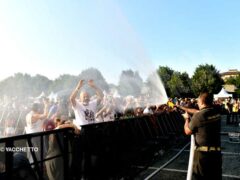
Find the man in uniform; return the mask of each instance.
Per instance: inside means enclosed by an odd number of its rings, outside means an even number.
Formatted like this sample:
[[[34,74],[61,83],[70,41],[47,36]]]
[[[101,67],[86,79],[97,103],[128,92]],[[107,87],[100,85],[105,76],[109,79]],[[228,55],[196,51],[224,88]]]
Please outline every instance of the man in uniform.
[[[212,104],[213,102],[213,97],[211,93],[204,92],[199,95],[198,102],[199,111],[195,111],[190,121],[189,116],[186,116],[186,122],[185,120],[184,130],[187,135],[194,134],[196,147],[194,154],[193,171],[193,179],[202,180],[211,179],[209,178],[218,180],[222,179],[222,160],[220,144],[220,123],[221,117],[219,113],[214,109]]]

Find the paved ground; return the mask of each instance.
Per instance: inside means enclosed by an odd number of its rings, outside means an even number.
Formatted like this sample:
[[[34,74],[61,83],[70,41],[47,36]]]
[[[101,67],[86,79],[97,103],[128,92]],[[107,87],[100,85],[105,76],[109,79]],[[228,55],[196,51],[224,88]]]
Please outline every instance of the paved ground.
[[[223,180],[240,179],[240,143],[234,142],[229,141],[229,138],[226,132],[240,132],[240,127],[232,125],[226,125],[226,117],[222,115],[222,132],[225,132],[221,136],[222,147],[223,161]],[[180,155],[180,156],[167,166],[156,174],[156,175],[151,178],[151,180],[161,180],[159,179],[166,180],[185,180],[186,178],[188,164],[189,152],[189,145]],[[158,157],[150,166],[148,169],[142,171],[135,179],[138,180],[144,179],[168,161],[174,156],[187,144],[179,142],[180,143],[174,146],[174,147],[163,153],[163,155]]]

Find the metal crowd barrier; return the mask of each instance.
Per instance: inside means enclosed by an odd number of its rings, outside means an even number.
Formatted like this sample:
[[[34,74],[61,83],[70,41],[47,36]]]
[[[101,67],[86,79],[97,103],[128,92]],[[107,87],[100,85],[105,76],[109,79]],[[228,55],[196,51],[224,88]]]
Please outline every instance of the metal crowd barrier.
[[[147,167],[161,149],[168,148],[177,141],[182,138],[186,138],[183,131],[184,119],[178,112],[171,112],[167,113],[162,113],[149,116],[144,116],[90,124],[82,126],[80,137],[80,143],[79,149],[75,150],[83,155],[78,159],[73,155],[73,162],[80,164],[84,163],[86,164],[77,169],[69,165],[70,161],[69,155],[72,155],[70,149],[77,146],[68,146],[73,143],[73,134],[71,129],[62,129],[32,134],[28,134],[0,139],[0,147],[14,147],[17,141],[22,140],[28,143],[29,147],[34,147],[32,140],[38,136],[40,139],[40,159],[37,159],[35,152],[31,150],[31,154],[34,161],[32,164],[37,175],[37,178],[41,180],[47,179],[44,171],[44,162],[60,157],[63,157],[64,175],[64,180],[69,180],[75,176],[71,173],[73,169],[92,179],[112,179],[110,178],[120,179],[123,177],[133,178],[138,172],[133,170],[133,167],[140,166]],[[62,153],[56,156],[48,158],[45,158],[44,149],[46,145],[45,140],[50,134],[58,135],[62,134],[60,141],[58,138],[58,144]],[[6,175],[7,179],[12,179],[13,165],[13,152],[5,150],[4,152],[6,169]],[[61,144],[61,139],[63,140]]]
[[[13,179],[14,173],[16,170],[13,165],[15,160],[14,157],[14,153],[23,153],[25,157],[27,153],[31,153],[33,159],[33,163],[29,164],[32,168],[33,167],[36,174],[36,179],[42,180],[46,179],[46,173],[44,167],[44,163],[49,160],[55,159],[60,157],[63,158],[64,174],[64,178],[65,180],[69,179],[69,140],[72,133],[72,129],[67,128],[65,129],[61,129],[43,132],[22,135],[4,138],[0,139],[0,159],[5,165],[5,173],[2,173],[2,176],[7,180]],[[47,158],[45,156],[45,150],[44,152],[47,138],[51,135],[56,135],[57,143],[61,151],[58,155]],[[39,138],[40,142],[39,148],[34,146],[33,139],[35,138]],[[57,137],[61,137],[63,139],[63,143],[59,142],[62,141]],[[40,158],[37,158],[37,153],[38,153]]]
[[[171,112],[167,113],[163,113],[147,116],[136,117],[127,119],[104,122],[82,126],[83,134],[84,137],[82,146],[84,146],[83,154],[87,154],[89,160],[89,156],[95,158],[95,162],[91,162],[89,166],[84,169],[90,169],[90,175],[95,174],[96,179],[100,177],[103,179],[108,179],[115,178],[120,179],[123,177],[133,178],[139,172],[134,170],[132,167],[138,167],[136,166],[147,167],[153,161],[156,155],[161,150],[168,148],[172,146],[181,139],[186,139],[183,129],[184,123],[183,117],[177,112]]]

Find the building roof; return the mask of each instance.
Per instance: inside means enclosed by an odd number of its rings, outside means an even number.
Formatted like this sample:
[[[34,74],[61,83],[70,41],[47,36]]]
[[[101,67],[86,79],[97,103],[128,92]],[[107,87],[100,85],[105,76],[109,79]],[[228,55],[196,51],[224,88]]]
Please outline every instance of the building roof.
[[[229,69],[229,71],[221,73],[221,76],[232,75],[239,75],[240,73],[240,71],[236,70],[238,69]]]

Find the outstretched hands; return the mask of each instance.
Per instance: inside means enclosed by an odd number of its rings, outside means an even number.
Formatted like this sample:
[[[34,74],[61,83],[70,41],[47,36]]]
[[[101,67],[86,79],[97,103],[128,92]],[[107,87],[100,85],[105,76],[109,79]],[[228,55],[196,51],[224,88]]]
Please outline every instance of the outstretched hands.
[[[91,80],[88,80],[88,85],[93,88],[95,88],[96,87],[94,82],[91,78]],[[79,88],[83,87],[85,80],[83,80],[81,79],[78,84],[77,89],[81,89]]]

